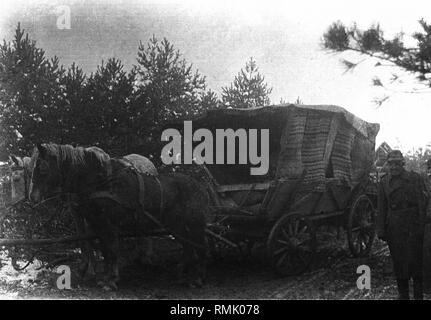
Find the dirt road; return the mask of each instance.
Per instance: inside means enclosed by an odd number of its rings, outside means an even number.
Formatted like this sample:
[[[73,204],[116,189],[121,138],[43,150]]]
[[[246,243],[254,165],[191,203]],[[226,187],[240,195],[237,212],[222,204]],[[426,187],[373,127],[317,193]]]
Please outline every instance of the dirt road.
[[[395,283],[392,277],[390,258],[385,243],[377,242],[370,258],[352,259],[345,248],[341,248],[329,255],[318,257],[318,261],[310,272],[297,277],[283,278],[276,278],[267,264],[264,255],[257,250],[252,256],[245,259],[239,259],[237,255],[228,253],[224,259],[210,262],[208,268],[208,280],[203,288],[191,289],[178,284],[175,270],[176,256],[155,265],[134,265],[123,268],[120,289],[115,292],[106,292],[94,285],[80,281],[72,273],[72,290],[58,290],[56,286],[57,275],[52,271],[36,271],[34,265],[24,272],[17,272],[9,265],[4,265],[1,271],[0,297],[4,299],[32,299],[36,298],[47,299],[141,299],[393,299],[397,297]],[[356,272],[358,265],[367,264],[371,270],[371,290],[358,290],[356,283],[359,276]]]

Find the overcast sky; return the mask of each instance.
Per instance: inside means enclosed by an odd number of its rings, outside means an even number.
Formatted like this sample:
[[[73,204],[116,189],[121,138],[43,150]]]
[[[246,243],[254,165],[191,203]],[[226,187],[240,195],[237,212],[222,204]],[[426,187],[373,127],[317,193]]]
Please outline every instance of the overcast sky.
[[[350,54],[334,55],[321,49],[321,36],[332,22],[339,20],[349,25],[355,21],[362,28],[378,22],[387,35],[403,31],[408,35],[419,29],[418,19],[423,18],[431,23],[431,1],[412,0],[408,1],[311,1],[307,0],[295,1],[202,1],[139,1],[135,0],[75,1],[42,1],[0,0],[0,39],[10,39],[18,20],[49,56],[57,55],[65,66],[75,62],[90,74],[103,59],[118,57],[129,69],[135,62],[139,41],[146,42],[153,34],[160,38],[166,37],[207,79],[208,87],[219,93],[222,87],[230,83],[249,57],[255,57],[262,74],[273,88],[271,96],[272,102],[277,103],[282,99],[294,102],[298,97],[306,104],[335,104],[345,108],[367,121],[380,123],[381,129],[377,142],[387,141],[391,146],[399,146],[405,151],[424,146],[431,141],[431,93],[411,94],[399,92],[412,89],[415,82],[412,77],[406,76],[404,87],[396,87],[396,91],[384,91],[371,85],[371,80],[376,75],[388,78],[393,70],[388,67],[374,67],[375,61],[365,60],[352,72],[346,72],[339,60],[345,57],[357,62],[364,58]],[[58,15],[56,8],[61,5],[68,5],[71,10],[71,30],[59,30],[56,23]],[[391,93],[390,99],[379,108],[373,103],[373,99]]]

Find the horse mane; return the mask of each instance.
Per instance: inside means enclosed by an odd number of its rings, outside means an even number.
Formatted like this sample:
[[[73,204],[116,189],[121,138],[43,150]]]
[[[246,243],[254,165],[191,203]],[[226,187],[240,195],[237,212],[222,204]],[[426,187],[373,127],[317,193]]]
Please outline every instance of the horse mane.
[[[78,170],[83,170],[86,172],[93,172],[106,174],[110,159],[110,156],[100,148],[94,146],[86,148],[82,147],[74,147],[71,145],[62,145],[51,143],[43,145],[48,155],[55,156],[60,169],[63,171],[71,172],[71,171],[75,172]]]

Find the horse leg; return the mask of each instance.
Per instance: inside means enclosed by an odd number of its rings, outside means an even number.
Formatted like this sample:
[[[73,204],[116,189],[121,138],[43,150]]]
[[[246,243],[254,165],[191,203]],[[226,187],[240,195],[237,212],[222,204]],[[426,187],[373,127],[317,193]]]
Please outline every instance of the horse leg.
[[[98,206],[93,204],[93,205],[89,207],[90,212],[87,219],[96,235],[100,240],[100,248],[105,261],[104,280],[101,284],[107,289],[117,289],[117,283],[119,279],[119,253],[120,249],[119,244],[119,234],[117,229],[112,224],[110,221],[110,214],[109,209],[104,210],[105,206]]]
[[[202,287],[205,279],[205,258],[202,254],[202,250],[196,248],[192,245],[188,244],[183,244],[183,248],[184,256],[183,255],[184,263],[184,272],[186,279],[187,284],[191,287]]]
[[[151,264],[155,263],[154,262],[154,243],[152,238],[145,238],[146,245],[145,256],[147,260]]]
[[[83,278],[92,279],[96,277],[95,268],[95,260],[93,247],[90,241],[83,241],[80,243],[82,262],[80,266],[79,265],[79,270]],[[73,216],[74,221],[76,225],[77,234],[82,235],[86,233],[87,227],[86,229],[85,219],[81,215],[75,208],[71,208]]]
[[[105,280],[105,285],[112,289],[117,290],[118,288],[117,283],[119,280],[119,239],[118,235],[111,233],[109,235],[105,233],[105,235],[101,237],[103,245],[102,244],[103,250],[103,254],[106,261]]]
[[[207,250],[205,230],[205,224],[195,223],[195,222],[188,228],[189,238],[191,243],[191,247],[193,251],[191,255],[192,260],[191,261],[192,274],[194,278],[194,282],[199,286],[202,286],[205,280],[206,276],[206,262]]]
[[[139,254],[138,261],[143,264],[150,264],[150,265],[154,264],[154,256],[155,256],[154,252],[154,248],[153,239],[149,238],[143,238],[139,240],[138,241],[138,249]]]
[[[178,283],[181,284],[186,284],[190,283],[189,274],[190,276],[190,267],[193,253],[193,249],[190,245],[187,239],[187,235],[183,221],[170,221],[170,227],[176,240],[181,244],[182,248],[182,256],[181,261],[178,267],[178,278],[179,276]],[[176,217],[181,216],[174,213],[171,216]]]
[[[179,236],[184,239],[179,239],[183,247],[183,273],[189,286],[194,287],[202,287],[205,276],[206,247],[205,228],[200,228],[203,230],[196,229],[197,225],[192,225],[184,227],[184,232],[179,234]]]
[[[100,240],[101,248],[102,253],[105,261],[104,279],[105,285],[115,290],[118,288],[117,283],[119,279],[119,253],[120,249],[119,242],[119,236],[118,232],[114,226],[108,221],[106,217],[100,217],[99,226],[99,231],[97,234]]]
[[[190,244],[185,241],[179,241],[182,245],[183,250],[182,259],[182,263],[180,271],[180,283],[182,283],[186,284],[190,286],[193,286],[192,272],[192,267],[191,269],[193,258],[193,253],[194,255],[193,249],[190,245]]]
[[[198,234],[195,239],[195,242],[202,245],[203,246],[199,248],[195,248],[196,252],[197,262],[198,274],[199,280],[202,285],[206,281],[207,255],[207,240],[205,232],[205,227],[204,229],[198,232]]]

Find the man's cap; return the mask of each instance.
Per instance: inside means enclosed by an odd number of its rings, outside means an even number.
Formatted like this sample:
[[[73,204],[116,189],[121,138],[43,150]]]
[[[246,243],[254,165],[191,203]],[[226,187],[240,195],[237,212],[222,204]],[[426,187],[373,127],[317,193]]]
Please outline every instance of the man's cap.
[[[387,161],[389,162],[400,161],[404,161],[404,158],[400,150],[394,150],[388,153]]]

